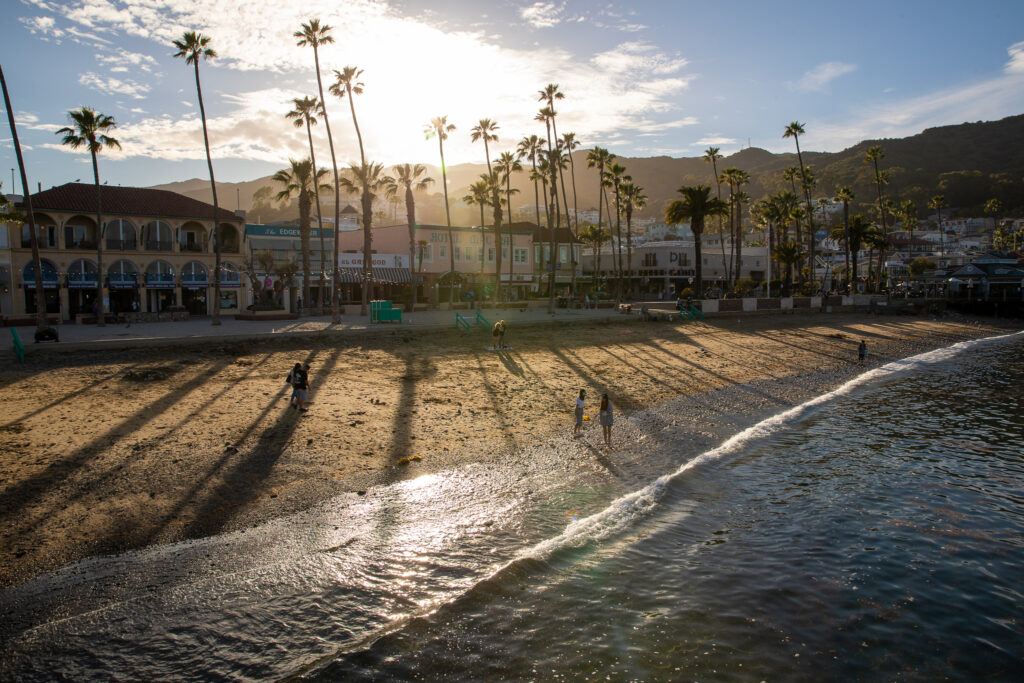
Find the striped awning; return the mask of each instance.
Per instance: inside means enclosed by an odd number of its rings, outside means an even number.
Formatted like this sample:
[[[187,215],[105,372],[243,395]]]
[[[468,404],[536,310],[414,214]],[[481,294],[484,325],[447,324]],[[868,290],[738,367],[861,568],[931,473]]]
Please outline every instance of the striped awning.
[[[372,278],[375,283],[380,284],[401,284],[411,282],[411,275],[409,269],[405,268],[385,267],[374,267],[372,273]],[[346,284],[361,284],[363,277],[363,272],[361,268],[339,268],[339,282]]]

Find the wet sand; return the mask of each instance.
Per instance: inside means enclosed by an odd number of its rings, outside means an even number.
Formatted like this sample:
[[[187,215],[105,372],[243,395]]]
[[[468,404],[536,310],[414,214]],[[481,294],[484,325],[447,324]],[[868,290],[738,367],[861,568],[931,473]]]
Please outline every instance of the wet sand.
[[[569,437],[574,397],[582,387],[588,394],[586,431],[599,440],[595,409],[601,392],[609,392],[618,409],[617,420],[668,400],[748,382],[776,380],[794,403],[832,387],[856,372],[856,343],[866,338],[870,365],[963,340],[998,333],[1002,328],[957,320],[835,315],[790,315],[718,319],[699,324],[644,323],[634,319],[510,328],[506,341],[514,351],[488,352],[489,335],[441,331],[277,340],[249,345],[211,341],[208,347],[187,346],[30,357],[27,364],[0,371],[0,483],[0,586],[9,586],[88,556],[235,530],[306,508],[340,492],[355,491],[472,462],[488,463],[548,439]],[[310,411],[302,414],[289,408],[285,376],[297,360],[311,363]],[[616,449],[599,455],[615,465]],[[691,425],[697,438],[702,425],[696,420]]]

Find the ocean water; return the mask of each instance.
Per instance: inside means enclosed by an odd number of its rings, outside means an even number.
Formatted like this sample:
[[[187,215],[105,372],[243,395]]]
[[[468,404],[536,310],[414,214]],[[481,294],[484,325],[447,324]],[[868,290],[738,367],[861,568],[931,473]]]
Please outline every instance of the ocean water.
[[[502,465],[480,465],[393,483],[245,532],[89,560],[0,593],[0,678],[27,680],[218,680],[299,678],[316,680],[495,679],[721,680],[974,679],[1019,680],[1024,658],[1024,446],[1024,335],[961,344],[868,370],[843,386],[797,407],[768,409],[769,417],[717,444],[693,442],[689,430],[673,431],[672,405],[616,425],[618,439],[651,452],[637,461],[578,444],[543,444]]]

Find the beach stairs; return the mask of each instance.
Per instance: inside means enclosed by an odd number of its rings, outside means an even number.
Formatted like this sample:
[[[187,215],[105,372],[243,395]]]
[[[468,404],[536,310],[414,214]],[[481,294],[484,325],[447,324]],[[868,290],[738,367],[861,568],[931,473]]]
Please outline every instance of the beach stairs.
[[[691,320],[705,320],[705,316],[702,311],[695,306],[690,304],[688,314]]]
[[[488,319],[484,316],[478,311],[476,312],[475,321],[476,325],[482,327],[486,332],[490,332],[492,330],[492,326]]]
[[[393,307],[393,302],[389,300],[375,300],[370,302],[370,323],[381,322],[402,322],[402,309]]]

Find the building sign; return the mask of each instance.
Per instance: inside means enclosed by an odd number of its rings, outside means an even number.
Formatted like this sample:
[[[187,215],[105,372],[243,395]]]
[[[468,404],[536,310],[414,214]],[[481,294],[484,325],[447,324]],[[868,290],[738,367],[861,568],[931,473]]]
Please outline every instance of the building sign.
[[[409,259],[408,254],[371,254],[371,262],[373,267],[404,268],[409,268]],[[363,266],[363,254],[342,253],[338,255],[338,266],[344,268],[357,268],[361,269]]]
[[[274,237],[297,238],[301,238],[301,233],[300,228],[293,226],[252,224],[247,224],[245,230],[247,235],[253,237]],[[312,226],[310,230],[310,235],[312,239],[319,239],[320,235],[320,229]],[[325,239],[329,238],[333,239],[333,229],[329,228],[324,228],[323,235]]]

